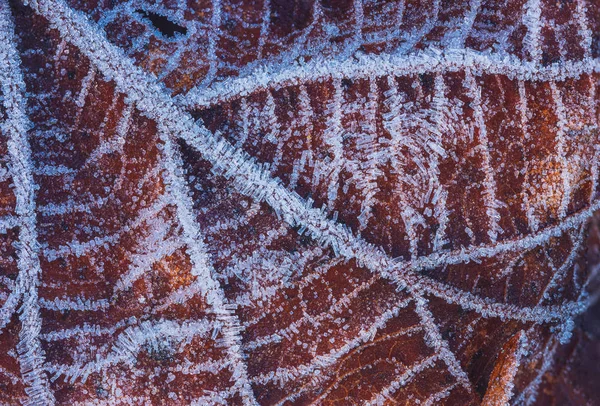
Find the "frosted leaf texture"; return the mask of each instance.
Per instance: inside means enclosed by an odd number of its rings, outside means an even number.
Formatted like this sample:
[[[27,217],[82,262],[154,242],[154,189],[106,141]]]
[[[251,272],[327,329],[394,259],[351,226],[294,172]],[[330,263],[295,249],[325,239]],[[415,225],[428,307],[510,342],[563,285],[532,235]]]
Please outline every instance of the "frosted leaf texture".
[[[593,404],[600,401],[600,390],[594,382],[600,360],[598,304],[599,232],[600,3],[596,0],[349,1],[230,0],[190,1],[0,0],[0,403],[8,405],[268,405],[307,404],[536,405]]]

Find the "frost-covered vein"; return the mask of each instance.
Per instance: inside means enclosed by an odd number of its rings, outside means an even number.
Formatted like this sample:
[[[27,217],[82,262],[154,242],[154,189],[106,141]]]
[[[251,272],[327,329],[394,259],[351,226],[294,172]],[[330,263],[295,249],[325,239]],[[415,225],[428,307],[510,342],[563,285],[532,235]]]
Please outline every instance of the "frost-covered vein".
[[[91,68],[83,79],[81,83],[81,88],[79,93],[75,101],[75,104],[78,108],[77,115],[79,116],[82,110],[85,105],[85,101],[89,93],[90,87],[93,82],[95,78],[96,73],[95,69]]]
[[[295,193],[284,188],[279,180],[271,178],[263,167],[254,162],[246,153],[234,148],[226,141],[194,122],[191,116],[178,107],[156,82],[139,68],[117,48],[108,42],[98,28],[89,24],[81,14],[72,10],[61,1],[44,0],[37,3],[36,9],[46,15],[63,36],[83,51],[106,77],[115,81],[120,89],[128,95],[145,115],[162,123],[162,127],[184,140],[214,165],[214,170],[233,180],[239,192],[269,204],[280,217],[293,226],[301,226],[300,232],[307,231],[318,243],[331,246],[335,253],[349,259],[355,258],[373,272],[380,272],[383,276],[393,280],[403,289],[408,282],[425,293],[430,293],[490,317],[514,318],[539,322],[546,322],[563,319],[563,312],[579,312],[582,306],[578,303],[569,303],[563,306],[527,308],[493,302],[459,290],[417,274],[412,271],[444,265],[463,263],[497,255],[504,252],[534,248],[560,235],[565,231],[577,228],[587,221],[595,210],[600,209],[600,201],[565,219],[559,224],[525,237],[488,246],[477,246],[441,254],[437,253],[410,261],[394,261],[380,249],[354,236],[349,229],[328,219],[323,211],[312,207]]]
[[[267,246],[279,238],[285,235],[289,232],[288,226],[282,223],[277,229],[262,233],[258,237],[260,240],[262,237],[261,243],[263,246]],[[218,254],[223,257],[228,257],[234,254],[236,250],[232,247],[228,247],[222,249]],[[239,244],[235,247],[238,250],[244,249],[253,244],[252,240],[247,240]]]
[[[163,221],[155,221],[147,231],[147,235],[138,244],[138,251],[130,256],[130,264],[127,270],[119,279],[115,284],[114,290],[114,294],[130,288],[137,279],[145,272],[162,259],[174,253],[183,246],[181,239],[177,236],[168,237],[169,228],[169,224]]]
[[[394,12],[395,11],[393,16],[395,21],[395,24],[396,32],[399,36],[400,32],[400,28],[403,22],[406,8],[406,0],[400,0],[396,2],[396,5]]]
[[[217,374],[223,367],[223,363],[222,360],[211,360],[205,361],[201,363],[192,363],[188,360],[186,358],[183,362],[179,363],[174,367],[168,368],[172,371],[181,373],[187,375],[192,375],[209,372]]]
[[[468,36],[477,16],[481,6],[482,0],[469,0],[469,6],[462,20],[462,23],[459,30],[454,30],[447,33],[442,40],[442,44],[447,44],[447,46],[454,48],[464,48],[464,44]]]
[[[267,336],[264,336],[244,344],[244,349],[251,351],[266,345],[280,342],[291,336],[291,333],[296,333],[300,331],[298,327],[306,323],[318,325],[326,319],[334,319],[334,315],[350,305],[351,301],[361,293],[369,288],[378,280],[378,276],[376,275],[366,282],[359,285],[353,290],[331,303],[325,311],[313,317],[304,311],[302,317],[295,321],[290,323],[287,327]]]
[[[394,185],[400,198],[399,206],[401,217],[405,225],[407,235],[410,243],[409,250],[412,259],[416,258],[419,239],[416,226],[425,224],[425,218],[415,209],[415,205],[421,206],[425,203],[424,195],[429,194],[429,190],[414,198],[412,193],[406,191],[412,187],[419,188],[418,183],[424,178],[430,178],[438,170],[435,162],[426,166],[424,160],[437,159],[435,151],[430,154],[426,149],[428,144],[431,145],[428,135],[414,134],[410,131],[414,129],[412,120],[407,120],[406,110],[405,95],[399,92],[396,81],[394,77],[387,77],[387,85],[388,89],[384,94],[385,98],[383,103],[388,111],[383,114],[383,127],[392,138],[388,141],[388,148],[391,152],[388,159],[392,167],[399,175]],[[403,168],[406,166],[404,150],[408,151],[412,159],[416,162],[424,176],[408,176]],[[424,122],[420,119],[419,124]],[[417,82],[412,82],[417,86]]]
[[[541,17],[541,13],[542,13],[540,0],[528,0],[524,7],[524,11],[522,19],[522,22],[527,29],[523,44],[533,62],[539,63],[542,57],[541,40],[541,30],[542,26]]]
[[[540,298],[539,303],[546,299],[550,299],[549,295],[552,289],[556,287],[561,279],[565,277],[568,271],[576,260],[585,242],[586,233],[587,229],[583,228],[575,236],[571,236],[572,246],[570,253],[564,261],[562,265],[558,268],[552,263],[550,265],[552,272],[552,277],[544,289]]]
[[[351,171],[359,175],[356,176],[357,187],[362,191],[363,197],[361,204],[361,212],[358,218],[360,225],[360,231],[367,227],[369,219],[373,216],[372,209],[375,201],[375,197],[377,190],[377,178],[383,174],[380,168],[380,159],[383,152],[379,143],[376,125],[376,117],[379,101],[379,93],[376,80],[369,80],[369,90],[366,104],[365,123],[363,126],[363,132],[357,140],[357,147],[365,152],[367,159],[357,165],[365,167],[361,170]]]
[[[311,282],[318,279],[333,267],[339,265],[343,260],[339,258],[335,258],[315,267],[312,272],[307,275],[297,282],[295,286],[299,292],[306,288]],[[277,303],[270,300],[266,306],[260,308],[264,311],[252,318],[248,318],[242,325],[245,329],[247,329],[259,323],[260,321],[269,316],[272,307],[277,305]],[[309,252],[309,255],[306,256],[306,262],[310,261],[317,256],[322,256],[323,253],[321,247],[317,247]],[[306,302],[300,302],[303,309],[303,312],[306,307]],[[300,292],[300,300],[303,296]],[[256,304],[250,304],[251,307]]]
[[[472,104],[476,123],[478,130],[478,139],[479,141],[478,148],[482,161],[482,169],[484,173],[484,200],[489,223],[487,233],[492,243],[496,242],[497,237],[502,231],[499,225],[500,215],[497,210],[500,204],[497,200],[496,195],[497,188],[491,161],[490,152],[490,148],[481,100],[481,88],[470,70],[466,70],[465,85],[468,93],[473,102]]]
[[[74,200],[69,200],[62,203],[50,203],[41,205],[37,208],[37,212],[45,216],[74,214],[75,213],[87,213],[91,214],[91,209],[101,207],[108,201],[108,197],[96,196],[89,194],[83,195],[90,198],[87,202],[80,203]],[[81,202],[82,196],[78,196]]]
[[[433,355],[426,358],[402,373],[398,376],[387,386],[378,393],[369,401],[366,404],[370,406],[380,406],[385,404],[387,399],[405,385],[413,378],[420,373],[429,368],[433,367],[438,359],[437,355]]]
[[[222,222],[217,219],[216,223],[206,228],[205,235],[217,235],[226,231],[234,231],[247,224],[259,213],[260,209],[260,204],[254,201],[250,206],[250,208],[245,211],[243,216],[225,221]]]
[[[250,133],[250,107],[246,98],[242,98],[240,102],[240,120],[239,124],[241,129],[236,143],[237,146],[243,146],[247,139]]]
[[[43,165],[33,169],[33,174],[39,176],[50,176],[48,177],[61,176],[66,174],[70,175],[75,174],[78,170],[71,168],[69,168],[63,165]]]
[[[271,18],[271,5],[270,0],[263,0],[263,5],[261,26],[260,31],[258,42],[257,59],[263,58],[262,57],[264,49],[269,33],[269,26]]]
[[[50,331],[40,335],[40,338],[45,341],[60,341],[74,337],[82,336],[89,337],[94,337],[104,335],[113,335],[118,330],[128,325],[132,325],[136,323],[136,317],[131,317],[123,320],[119,320],[117,323],[112,323],[110,327],[103,327],[99,325],[95,325],[86,323],[70,328],[60,330]]]
[[[165,168],[165,181],[167,190],[177,209],[177,217],[183,229],[183,237],[192,265],[191,273],[196,277],[194,284],[198,285],[203,296],[216,315],[219,322],[223,323],[222,331],[223,343],[226,347],[228,356],[231,362],[231,368],[236,385],[246,405],[257,404],[248,377],[247,368],[241,351],[241,337],[239,331],[239,321],[234,311],[227,303],[223,290],[213,276],[215,272],[205,247],[198,223],[193,212],[193,202],[191,198],[191,193],[184,178],[183,163],[176,145],[176,141],[169,129],[159,122],[159,135],[162,141],[163,157],[163,164]]]
[[[419,284],[414,285],[407,283],[405,287],[415,301],[415,311],[419,318],[424,329],[426,343],[435,350],[436,355],[447,365],[448,369],[464,388],[471,391],[471,386],[468,377],[462,368],[454,353],[450,350],[448,342],[442,336],[432,314],[427,305],[427,301],[424,296]],[[416,258],[416,254],[417,236],[411,223],[407,222],[406,233],[408,235],[411,249],[411,258]]]
[[[211,28],[208,35],[208,48],[207,53],[209,65],[209,69],[203,82],[205,83],[209,83],[217,72],[218,59],[217,50],[218,43],[221,32],[220,28],[221,22],[221,0],[211,0],[211,21],[210,19]]]
[[[426,299],[416,290],[413,291],[412,288],[407,288],[415,300],[416,312],[419,317],[424,328],[426,343],[435,350],[436,356],[446,364],[450,372],[465,389],[471,390],[471,385],[468,376],[461,366],[455,355],[451,350],[447,341],[442,336],[431,312],[428,308]]]
[[[429,397],[423,402],[423,406],[432,406],[439,405],[441,401],[449,396],[450,396],[451,392],[457,387],[457,383],[454,383],[439,391]]]
[[[330,207],[334,207],[337,198],[339,186],[339,178],[344,165],[343,142],[344,130],[342,126],[342,115],[343,93],[341,81],[337,79],[333,81],[333,96],[331,101],[327,107],[327,122],[325,131],[323,135],[324,141],[328,146],[333,158],[327,165],[327,172],[324,177],[327,182],[328,180],[327,198]],[[315,184],[319,184],[319,165],[315,169]]]
[[[572,192],[572,178],[566,156],[566,147],[567,115],[563,102],[561,93],[556,84],[556,82],[550,82],[551,93],[558,122],[557,122],[556,145],[556,153],[561,169],[561,177],[563,185],[562,197],[558,213],[561,219],[566,216]]]
[[[440,0],[432,0],[431,3],[432,10],[430,16],[428,16],[424,24],[418,29],[414,29],[404,35],[403,36],[404,43],[399,47],[400,52],[405,52],[414,49],[417,44],[423,40],[435,27],[439,17],[440,8],[441,4]]]
[[[353,349],[364,343],[371,341],[377,332],[386,326],[387,322],[398,315],[400,311],[408,306],[411,300],[404,300],[384,312],[369,325],[360,330],[356,336],[345,342],[342,346],[333,349],[328,353],[315,356],[309,363],[292,367],[282,368],[255,376],[252,380],[254,383],[263,385],[272,382],[278,382],[282,384],[295,379],[306,376],[317,370],[323,370],[332,365]]]
[[[230,389],[225,391],[206,391],[209,393],[207,394],[192,400],[190,406],[204,406],[208,404],[218,406],[218,405],[227,406],[231,403],[228,399],[229,399],[235,395]]]
[[[521,330],[519,339],[518,346],[516,353],[508,371],[508,384],[504,387],[504,391],[502,400],[507,404],[514,395],[514,389],[515,378],[519,369],[521,362],[522,358],[527,355],[529,343],[526,334]]]
[[[306,86],[301,85],[299,89],[299,124],[304,131],[299,135],[306,139],[306,147],[302,152],[300,159],[294,161],[293,167],[289,183],[291,187],[295,187],[298,181],[300,174],[306,165],[310,165],[313,163],[314,159],[312,151],[311,135],[313,131],[313,111],[310,102],[310,98]]]
[[[118,122],[114,136],[105,140],[95,149],[91,152],[83,166],[84,168],[97,161],[103,156],[112,152],[122,153],[125,142],[131,123],[131,118],[134,107],[130,104],[126,104],[121,113],[121,116]],[[113,109],[117,99],[116,96],[111,106]]]
[[[335,58],[315,57],[310,61],[282,67],[278,65],[270,66],[261,66],[248,74],[237,78],[229,78],[213,84],[209,87],[194,88],[185,95],[177,98],[178,103],[187,107],[208,107],[247,96],[260,91],[277,89],[330,79],[375,79],[381,77],[453,72],[469,69],[474,75],[487,74],[502,74],[512,79],[542,81],[558,81],[600,71],[600,59],[587,59],[579,61],[568,61],[543,66],[533,62],[526,62],[508,54],[481,53],[475,50],[460,48],[452,48],[442,51],[430,48],[408,56],[393,53],[372,55],[368,54],[358,54],[346,59]]]
[[[446,230],[448,225],[449,217],[449,212],[447,208],[447,191],[440,181],[439,176],[439,160],[437,154],[431,154],[430,166],[432,167],[430,181],[434,189],[433,193],[432,202],[434,206],[434,217],[438,220],[438,225],[433,242],[433,251],[439,251],[447,242]],[[442,75],[438,73],[435,77],[434,82],[434,88],[433,107],[436,112],[434,118],[439,127],[445,119],[444,114],[448,109],[448,99],[446,95],[446,87]],[[435,135],[434,142],[442,146],[443,139],[441,128]]]
[[[357,49],[362,42],[362,33],[364,22],[364,17],[363,0],[354,0],[353,4],[354,20],[354,27],[355,31],[353,40]]]
[[[267,132],[265,139],[273,143],[278,142],[277,137],[280,132],[280,127],[276,113],[276,107],[274,98],[272,92],[267,92],[265,104],[261,113],[260,121],[264,119]]]
[[[352,360],[352,356],[360,352],[364,353],[370,348],[375,346],[385,341],[391,341],[404,336],[409,336],[422,330],[419,326],[402,329],[391,334],[386,334],[373,339],[367,343],[355,348],[347,354],[338,365],[334,382],[324,391],[320,395],[319,397],[313,400],[313,403],[318,403],[325,399],[331,391],[341,386],[340,384],[347,378],[364,370],[368,370],[373,368],[380,363],[385,363],[394,364],[397,366],[402,364],[397,359],[379,358],[374,361],[367,363],[361,362],[359,368],[354,368],[340,376],[339,372],[344,365],[348,360]],[[303,392],[307,390],[306,386],[299,391],[291,395],[283,400],[293,399]],[[282,400],[278,405],[285,404]]]
[[[168,203],[167,199],[160,197],[152,205],[139,211],[137,217],[131,220],[116,232],[102,237],[96,237],[87,241],[73,240],[55,248],[44,247],[42,253],[47,260],[52,261],[60,257],[68,255],[72,255],[80,257],[94,251],[100,247],[106,247],[114,245],[120,241],[124,234],[132,231],[146,222],[155,221],[156,216],[167,207]]]
[[[25,277],[20,273],[15,282],[11,281],[9,288],[10,292],[5,299],[0,310],[0,333],[10,321],[19,304],[23,291],[22,287],[23,283],[21,279]],[[0,222],[1,233],[6,233],[8,229],[18,226],[23,218],[22,216],[14,216],[10,215],[2,218]],[[4,2],[0,2],[0,29],[12,27],[12,24],[6,22],[5,19],[9,19],[8,11],[4,9]],[[2,82],[2,92],[6,92],[5,81],[11,77],[6,76],[5,70],[0,67],[2,76],[0,79]],[[3,181],[9,179],[12,175],[12,171],[8,170],[3,173]],[[0,57],[7,56],[7,52],[0,48]],[[4,132],[4,125],[9,123],[7,122],[2,124],[2,131]],[[5,102],[10,102],[10,98],[5,98]],[[0,35],[0,40],[4,39]]]
[[[546,344],[540,356],[541,358],[541,364],[537,369],[537,373],[535,377],[519,395],[515,399],[514,404],[521,405],[529,405],[534,403],[537,397],[538,389],[546,374],[555,364],[555,355],[559,347],[559,341],[551,337]]]
[[[301,275],[303,270],[314,257],[314,252],[304,251],[305,256],[297,253],[291,254],[284,250],[272,250],[263,246],[249,256],[230,264],[220,276],[222,278],[231,278],[235,276],[250,288],[236,296],[235,303],[240,306],[256,306],[256,301],[268,302],[269,298],[278,294],[280,290],[292,286],[295,275]],[[258,272],[253,272],[254,265],[258,265]],[[260,307],[265,310],[264,306]]]
[[[17,286],[15,282],[10,292],[4,301],[0,310],[0,333],[10,321],[16,310],[22,295],[21,288],[17,289]]]
[[[595,199],[588,207],[565,218],[559,223],[523,237],[504,241],[494,244],[474,246],[446,253],[435,253],[421,257],[414,261],[409,261],[409,268],[414,270],[433,269],[445,265],[453,265],[486,258],[491,258],[497,255],[510,252],[518,252],[533,249],[547,243],[553,238],[560,237],[563,233],[568,231],[577,230],[589,220],[596,210],[600,209],[600,200]],[[400,268],[397,264],[394,269]]]
[[[584,52],[584,58],[588,60],[591,56],[593,36],[592,30],[590,29],[589,22],[587,16],[588,6],[586,0],[576,0],[576,7],[574,15],[578,26],[578,33],[581,38],[581,46]],[[594,7],[598,7],[595,4]]]
[[[72,383],[79,379],[85,382],[90,374],[100,372],[109,367],[118,363],[124,363],[133,368],[137,355],[143,346],[148,346],[155,349],[167,340],[173,340],[180,342],[195,336],[205,337],[212,329],[212,324],[209,320],[189,321],[179,323],[168,320],[156,322],[146,321],[137,326],[129,327],[117,337],[108,354],[104,357],[97,357],[95,361],[85,363],[63,364],[47,364],[45,368],[52,376],[53,381],[62,375]]]
[[[529,171],[528,164],[526,161],[525,170],[525,178],[523,182],[522,198],[524,211],[525,211],[528,223],[529,229],[534,232],[538,231],[539,221],[535,214],[535,209],[532,202],[530,202],[530,194],[534,195],[531,190],[532,186],[529,181]],[[518,83],[519,101],[518,107],[520,122],[524,140],[526,142],[530,142],[531,136],[528,129],[529,113],[527,102],[527,95],[525,85],[523,81],[519,79]]]
[[[44,298],[39,298],[39,304],[41,308],[57,311],[95,311],[107,309],[110,305],[109,301],[106,299],[93,300],[88,298],[76,297],[75,299],[71,298],[54,298],[52,301]]]
[[[25,86],[20,66],[20,60],[15,45],[14,28],[11,18],[9,6],[6,0],[0,0],[0,70],[0,79],[3,97],[3,102],[7,118],[2,125],[2,131],[8,138],[7,143],[8,155],[16,200],[15,212],[20,219],[17,266],[19,271],[16,282],[15,295],[20,295],[22,299],[19,318],[21,322],[17,350],[22,377],[26,385],[25,391],[28,397],[25,403],[29,405],[52,405],[56,401],[48,385],[48,380],[43,368],[44,354],[39,342],[39,336],[42,321],[39,313],[38,294],[37,290],[41,273],[35,209],[35,184],[32,173],[31,151],[27,134],[31,124],[26,114],[26,102],[24,98]]]

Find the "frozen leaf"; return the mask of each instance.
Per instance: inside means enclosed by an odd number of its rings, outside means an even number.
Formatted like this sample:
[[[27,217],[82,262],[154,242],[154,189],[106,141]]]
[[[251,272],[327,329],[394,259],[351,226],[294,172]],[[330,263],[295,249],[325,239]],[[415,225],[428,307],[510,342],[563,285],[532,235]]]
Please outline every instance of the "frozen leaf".
[[[579,361],[597,355],[597,322],[587,309],[597,298],[598,241],[599,73],[599,4],[583,0],[557,4],[544,1],[258,1],[108,2],[61,0],[0,1],[0,253],[0,401],[9,404],[450,404],[582,404],[599,400],[592,384],[596,363]]]

